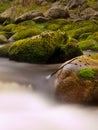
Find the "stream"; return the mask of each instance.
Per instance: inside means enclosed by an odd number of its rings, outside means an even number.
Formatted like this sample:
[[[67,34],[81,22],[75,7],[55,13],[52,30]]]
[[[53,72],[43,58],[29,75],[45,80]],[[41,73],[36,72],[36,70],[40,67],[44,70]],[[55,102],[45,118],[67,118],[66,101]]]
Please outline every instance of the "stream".
[[[61,64],[48,65],[32,64],[24,63],[20,63],[13,61],[11,61],[5,58],[0,58],[0,130],[98,130],[98,107],[94,106],[85,106],[74,104],[60,104],[56,102],[54,97],[55,89],[53,84],[54,82],[54,77],[53,77],[48,80],[47,81],[46,76],[50,74],[56,70],[60,65]]]

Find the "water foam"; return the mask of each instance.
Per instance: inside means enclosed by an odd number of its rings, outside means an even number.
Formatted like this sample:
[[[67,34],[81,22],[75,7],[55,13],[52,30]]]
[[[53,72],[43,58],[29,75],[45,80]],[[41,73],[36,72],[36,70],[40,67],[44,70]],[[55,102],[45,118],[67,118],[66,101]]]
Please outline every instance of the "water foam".
[[[0,83],[0,88],[2,88],[2,91],[0,91],[0,130],[98,130],[98,108],[94,109],[90,109],[81,107],[76,105],[59,105],[55,103],[51,102],[46,99],[41,95],[32,91],[31,90],[29,86],[20,85],[15,83]],[[6,92],[5,90],[6,87]],[[9,90],[10,87],[10,92]]]

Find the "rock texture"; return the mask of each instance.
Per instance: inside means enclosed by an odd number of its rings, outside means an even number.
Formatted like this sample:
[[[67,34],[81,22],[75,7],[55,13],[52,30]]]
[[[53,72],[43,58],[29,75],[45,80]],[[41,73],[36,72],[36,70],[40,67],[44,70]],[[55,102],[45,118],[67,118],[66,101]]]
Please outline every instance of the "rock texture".
[[[0,44],[3,44],[8,43],[8,39],[3,35],[0,35]]]
[[[70,63],[66,65],[64,65],[70,61],[65,62],[61,67],[61,68],[58,72],[56,76],[55,84],[56,90],[56,98],[61,101],[63,102],[80,103],[92,103],[96,102],[98,105],[98,71],[97,72],[95,71],[95,78],[92,80],[84,79],[77,76],[77,72],[82,69],[85,68],[90,68],[95,69],[93,70],[98,70],[98,58],[97,60],[95,60],[88,56],[81,56],[77,58]]]
[[[82,6],[86,1],[87,3],[87,0],[69,0],[67,3],[67,5],[70,9],[78,7],[78,6]]]
[[[14,7],[12,7],[6,10],[0,14],[0,23],[2,23],[7,20],[8,21],[10,22],[12,18],[16,12],[16,8]]]
[[[64,18],[68,18],[69,16],[68,8],[66,6],[62,5],[57,5],[50,8],[50,9],[46,11],[44,15],[46,15],[44,16],[51,19]]]
[[[41,16],[39,17],[44,17],[43,13],[42,13],[38,10],[33,10],[31,11],[26,13],[15,19],[15,23],[19,23],[23,21],[29,20],[33,20],[31,19]]]

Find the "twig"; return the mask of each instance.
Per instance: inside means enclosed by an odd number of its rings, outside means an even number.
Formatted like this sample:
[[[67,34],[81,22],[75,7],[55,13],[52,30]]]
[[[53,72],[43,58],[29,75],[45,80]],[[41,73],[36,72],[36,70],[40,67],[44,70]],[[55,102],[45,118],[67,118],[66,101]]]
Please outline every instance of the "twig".
[[[66,62],[55,71],[49,75],[45,77],[47,78],[45,79],[48,79],[52,77],[54,75],[65,66],[75,60],[79,58],[77,57],[74,58]]]

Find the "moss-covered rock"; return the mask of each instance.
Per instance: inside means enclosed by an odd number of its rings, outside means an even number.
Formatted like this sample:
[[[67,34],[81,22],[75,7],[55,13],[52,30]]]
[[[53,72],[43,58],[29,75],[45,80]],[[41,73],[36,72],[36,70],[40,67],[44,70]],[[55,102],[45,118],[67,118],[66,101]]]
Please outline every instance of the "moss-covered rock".
[[[90,36],[92,34],[98,31],[98,26],[95,22],[86,20],[87,21],[73,22],[74,23],[69,22],[69,23],[64,25],[64,26],[61,27],[61,30],[66,31],[69,35],[69,36],[78,40],[79,41],[84,40]]]
[[[8,44],[0,48],[0,57],[9,57],[9,49],[11,45],[12,44]]]
[[[3,27],[3,29],[4,31],[11,32],[16,28],[16,25],[14,24],[9,24]]]
[[[97,43],[98,41],[98,31],[94,33],[93,33],[90,35],[89,35],[87,39],[89,40],[94,39]]]
[[[47,24],[45,27],[46,29],[55,31],[56,30],[60,29],[60,25],[55,23],[50,23],[52,24]]]
[[[29,37],[31,37],[37,35],[41,33],[41,30],[35,27],[31,27],[33,28],[26,28],[20,31],[17,31],[13,36],[14,40],[18,40],[23,39]]]
[[[9,35],[10,38],[13,34],[13,39],[16,40],[22,39],[36,35],[41,33],[42,32],[40,28],[39,27],[35,27],[35,23],[33,21],[27,20],[29,21],[25,21],[21,23],[17,24],[10,24],[3,27],[3,31],[7,32],[5,33]]]
[[[28,21],[24,21],[18,24],[18,25],[22,26],[31,27],[35,25],[35,22],[31,20],[26,20]]]
[[[92,39],[91,40],[87,40],[81,41],[78,43],[79,47],[83,50],[88,50],[88,49],[96,51],[98,51],[98,42]]]
[[[1,31],[0,30],[0,35],[2,35],[6,37],[7,39],[13,34],[11,32]]]
[[[82,33],[79,37],[79,41],[82,41],[87,39],[92,33],[93,32],[90,32],[86,33]]]
[[[93,33],[97,31],[98,29],[98,25],[92,24],[90,25],[88,25],[75,30],[74,32],[73,30],[73,35],[71,36],[77,39],[79,39],[80,35],[85,34],[83,33],[88,33],[92,32]]]
[[[46,42],[43,43],[42,39],[36,39],[38,40],[33,39],[35,40],[29,39],[23,39],[25,40],[20,40],[14,43],[11,47],[9,51],[9,53],[10,59],[14,59],[15,60],[24,62],[37,63],[46,63],[49,57],[53,54],[54,50],[54,48],[52,44],[50,46],[50,42],[49,44],[44,43]]]
[[[19,61],[34,63],[55,63],[64,62],[66,60],[82,54],[81,50],[78,47],[68,43],[69,44],[66,44],[68,39],[68,37],[66,33],[64,32],[58,31],[56,32],[45,32],[40,35],[39,36],[39,37],[24,39],[25,40],[20,40],[16,42],[10,47],[9,51],[9,55],[10,59],[13,59]]]

